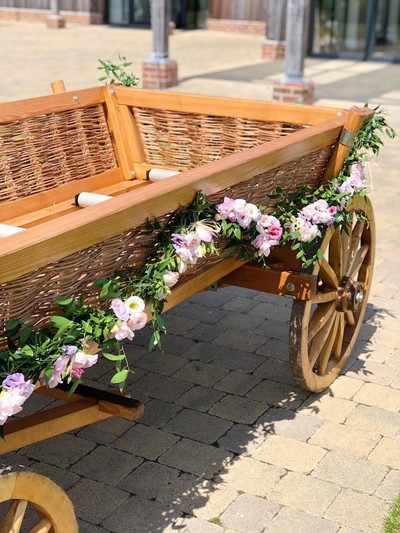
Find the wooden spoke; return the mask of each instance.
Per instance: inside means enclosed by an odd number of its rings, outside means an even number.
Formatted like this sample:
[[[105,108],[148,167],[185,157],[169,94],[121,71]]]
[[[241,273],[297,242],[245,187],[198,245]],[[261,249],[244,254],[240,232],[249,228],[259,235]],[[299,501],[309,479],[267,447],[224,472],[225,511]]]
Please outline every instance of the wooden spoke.
[[[46,533],[50,532],[53,526],[50,520],[44,517],[33,527],[33,528],[29,530],[29,533]]]
[[[339,279],[342,275],[342,252],[341,239],[340,228],[337,228],[333,234],[331,240],[329,244],[329,263],[332,267],[336,275]]]
[[[312,340],[314,337],[325,325],[334,311],[335,311],[335,302],[330,302],[319,305],[312,316],[310,320],[308,332],[308,341]]]
[[[358,249],[359,249],[361,237],[365,226],[365,222],[361,221],[357,221],[351,234],[348,257],[346,266],[345,264],[344,269],[343,275],[348,275],[351,269],[351,266],[353,262]]]
[[[326,372],[330,358],[333,346],[336,338],[338,327],[338,316],[336,313],[331,330],[328,337],[320,353],[319,359],[318,372],[320,375],[324,375]]]
[[[345,321],[344,314],[339,312],[338,317],[338,324],[336,336],[333,346],[333,356],[337,359],[339,359],[341,355],[342,351],[344,337],[345,327]]]
[[[354,327],[356,323],[355,317],[353,311],[347,311],[345,314],[345,318],[347,323],[349,326]]]
[[[23,521],[27,507],[28,502],[24,500],[13,500],[8,510],[4,516],[0,524],[0,531],[3,532],[18,533],[20,532]]]
[[[359,249],[355,255],[355,256],[349,268],[349,277],[353,280],[358,273],[360,269],[369,250],[369,245],[367,244],[363,244]]]
[[[333,312],[329,317],[325,324],[325,327],[318,332],[315,336],[311,344],[310,355],[310,362],[311,368],[313,368],[318,359],[325,344],[327,340],[330,335],[333,324],[336,316]]]
[[[316,293],[311,300],[313,304],[319,304],[334,301],[336,298],[336,294],[337,294],[336,290],[332,290],[330,291],[321,291]]]
[[[333,288],[337,288],[339,284],[338,278],[334,270],[325,258],[323,258],[320,267],[319,276],[323,283],[329,287]]]
[[[367,198],[356,197],[348,208],[352,222],[348,228],[349,234],[342,228],[328,228],[320,247],[324,258],[315,264],[311,273],[318,281],[316,291],[309,301],[294,300],[291,319],[290,334],[290,362],[293,376],[297,384],[310,391],[319,392],[327,388],[336,378],[346,363],[357,340],[365,312],[372,278],[375,247],[375,230],[372,206]],[[353,301],[354,291],[363,291],[363,299],[357,303],[357,310],[352,310],[356,305]],[[356,220],[356,214],[362,215],[368,223]],[[345,311],[344,302],[348,303],[349,310]],[[340,284],[340,296],[337,291]]]

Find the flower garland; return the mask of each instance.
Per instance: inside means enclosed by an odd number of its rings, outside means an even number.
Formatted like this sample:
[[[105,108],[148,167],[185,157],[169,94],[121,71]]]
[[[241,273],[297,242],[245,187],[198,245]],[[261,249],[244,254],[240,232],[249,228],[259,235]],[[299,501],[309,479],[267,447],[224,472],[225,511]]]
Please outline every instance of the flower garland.
[[[258,206],[241,199],[226,198],[218,205],[211,205],[204,194],[199,192],[191,206],[178,212],[173,221],[163,229],[157,220],[147,223],[147,231],[158,232],[157,253],[142,270],[135,273],[130,269],[116,273],[115,279],[97,279],[92,286],[100,290],[99,300],[105,305],[93,307],[85,303],[84,298],[60,297],[56,299],[61,311],[59,315],[50,317],[48,327],[39,331],[34,331],[15,319],[9,320],[6,326],[7,351],[0,352],[0,427],[11,416],[21,411],[23,404],[32,393],[37,383],[52,388],[65,381],[70,384],[72,394],[87,369],[97,363],[99,354],[115,363],[116,372],[110,381],[122,390],[130,371],[123,347],[124,339],[132,341],[136,332],[146,325],[148,318],[145,308],[145,302],[149,303],[153,332],[150,342],[150,349],[160,345],[162,333],[166,331],[161,315],[166,299],[182,274],[200,259],[218,253],[218,242],[223,236],[238,252],[238,258],[258,261],[264,266],[273,246],[289,244],[307,268],[319,258],[318,244],[327,225],[341,226],[349,222],[346,210],[354,195],[366,195],[364,163],[379,152],[382,143],[379,132],[393,138],[394,132],[387,124],[381,113],[377,112],[358,134],[341,173],[327,185],[314,189],[306,185],[287,195],[279,188],[270,197],[274,203],[273,207]]]

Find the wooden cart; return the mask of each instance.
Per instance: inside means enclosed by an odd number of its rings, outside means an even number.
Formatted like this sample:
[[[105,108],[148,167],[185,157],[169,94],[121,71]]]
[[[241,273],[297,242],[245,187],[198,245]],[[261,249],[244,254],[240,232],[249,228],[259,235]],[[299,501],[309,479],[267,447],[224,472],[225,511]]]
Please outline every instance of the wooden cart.
[[[27,229],[0,240],[0,331],[9,318],[19,317],[26,324],[39,328],[56,309],[55,296],[87,294],[89,299],[97,298],[90,284],[97,278],[111,276],[117,268],[142,267],[157,236],[146,231],[146,219],[156,218],[164,225],[181,206],[189,205],[198,191],[203,191],[214,204],[229,196],[258,204],[266,203],[278,184],[287,193],[304,183],[315,187],[339,174],[355,134],[372,112],[364,109],[338,110],[156,92],[118,87],[103,87],[64,93],[60,83],[53,85],[54,95],[0,104],[0,223]],[[321,245],[324,258],[307,272],[290,249],[277,246],[269,258],[270,270],[237,260],[223,249],[219,255],[199,262],[175,287],[164,309],[168,309],[217,282],[218,286],[235,285],[294,298],[290,330],[290,354],[293,376],[299,385],[311,391],[321,391],[330,385],[347,361],[361,327],[371,281],[375,245],[373,212],[369,200],[358,198],[349,210],[364,213],[368,222],[354,222],[349,232],[331,227],[326,232]],[[0,444],[0,451],[4,453],[116,414],[135,420],[144,412],[141,404],[114,394],[82,389],[69,400],[63,390],[38,390],[66,400],[66,405],[6,424],[6,440]],[[33,474],[4,475],[0,485],[0,501],[15,501],[0,526],[0,532],[23,518],[26,501],[38,508],[41,519],[32,531],[76,531],[72,509],[62,503],[65,495],[55,496],[56,502],[46,497],[51,488]],[[83,209],[74,205],[74,196],[83,191],[113,196],[111,200]],[[151,169],[180,171],[177,176],[151,183],[147,177]]]

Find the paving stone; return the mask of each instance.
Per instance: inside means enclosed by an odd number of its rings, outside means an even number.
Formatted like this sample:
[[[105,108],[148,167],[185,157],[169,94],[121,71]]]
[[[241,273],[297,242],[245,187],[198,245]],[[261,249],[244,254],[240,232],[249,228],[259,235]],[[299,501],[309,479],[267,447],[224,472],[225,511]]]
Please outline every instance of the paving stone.
[[[205,291],[198,293],[190,298],[188,302],[194,302],[198,304],[213,307],[219,307],[224,305],[233,297],[233,293],[229,289],[231,288],[223,288],[225,289],[214,291]]]
[[[175,372],[180,368],[186,364],[187,360],[181,357],[157,351],[148,354],[137,361],[135,366],[143,369],[150,372],[154,372],[168,376],[172,375]]]
[[[310,396],[301,406],[298,410],[298,412],[312,416],[315,416],[332,422],[339,423],[343,423],[355,408],[357,406],[354,402],[344,399],[334,397],[325,392],[325,393]]]
[[[200,323],[200,324],[186,333],[185,335],[190,338],[196,341],[211,343],[224,331],[224,328],[219,325],[221,324],[216,325],[214,324]]]
[[[163,530],[166,533],[175,533],[177,530],[181,533],[220,533],[223,531],[220,526],[194,517],[185,517],[183,518],[179,518],[174,524],[167,527],[167,529]]]
[[[208,411],[210,407],[211,407],[223,397],[224,393],[218,391],[212,388],[208,387],[199,386],[195,386],[178,398],[175,403],[182,406],[203,412]]]
[[[78,475],[70,471],[70,470],[58,468],[54,466],[39,462],[33,462],[29,467],[29,469],[48,477],[63,489],[67,490],[75,484],[80,478]]]
[[[214,388],[236,395],[243,396],[250,390],[260,382],[261,378],[258,377],[251,374],[247,374],[243,372],[232,371],[227,375],[219,382],[214,385]]]
[[[252,315],[256,317],[262,317],[270,320],[272,316],[275,321],[288,323],[290,319],[291,311],[290,307],[280,305],[276,305],[276,303],[262,302],[255,306],[249,311],[249,315]]]
[[[82,438],[79,438],[67,433],[46,440],[23,448],[20,452],[28,457],[37,461],[41,461],[61,468],[67,468],[89,453],[97,445]]]
[[[146,426],[138,423],[129,430],[120,438],[114,442],[113,447],[126,451],[147,459],[154,460],[158,458],[158,457],[180,439],[180,438],[165,431]]]
[[[385,386],[372,383],[365,383],[361,389],[355,394],[354,399],[356,401],[368,405],[385,409],[389,411],[396,412],[400,411],[400,390]]]
[[[288,340],[289,336],[289,327],[288,323],[287,323],[270,318],[264,321],[261,325],[254,329],[254,334],[259,335],[263,337],[273,338],[281,340]]]
[[[210,387],[223,378],[228,372],[228,370],[219,365],[210,364],[206,364],[200,361],[192,361],[173,375],[174,377],[184,381]]]
[[[78,520],[79,533],[108,533],[111,531],[110,530],[91,524],[82,520]]]
[[[223,305],[223,309],[232,312],[242,313],[246,313],[254,308],[254,301],[250,298],[238,296],[238,297],[233,298],[225,304]]]
[[[265,441],[265,435],[257,429],[247,425],[235,424],[218,442],[219,447],[237,454],[244,455],[250,455]]]
[[[251,455],[256,459],[302,473],[307,473],[311,472],[327,452],[324,449],[278,435],[272,435]]]
[[[218,306],[212,306],[208,304],[204,305],[191,301],[184,306],[185,307],[178,306],[169,311],[176,315],[193,320],[196,320],[201,322],[213,324],[217,323],[226,315],[228,311],[218,308]],[[230,299],[226,299],[225,304]]]
[[[286,338],[285,340],[277,339],[269,339],[266,343],[257,350],[256,353],[270,358],[286,361],[289,361],[289,348]]]
[[[166,424],[165,428],[170,432],[199,441],[210,444],[216,442],[232,425],[232,423],[216,416],[188,409],[184,409]]]
[[[184,355],[183,354],[195,345],[195,341],[185,336],[172,334],[174,332],[169,332],[168,334],[162,337],[162,349],[165,354],[172,354],[176,356]]]
[[[279,467],[267,464],[248,457],[239,456],[216,477],[216,481],[221,482],[242,492],[262,497],[266,497],[285,474],[287,471]]]
[[[265,403],[258,402],[248,398],[244,398],[240,396],[226,395],[216,404],[209,410],[209,413],[238,423],[249,424],[253,423],[269,406]]]
[[[285,436],[296,440],[307,441],[315,432],[319,428],[323,422],[315,417],[305,415],[283,408],[270,408],[265,414],[261,416],[256,425],[257,429],[261,432],[269,434],[275,434]]]
[[[99,388],[103,390],[108,390],[116,387],[110,383],[115,373],[115,367],[111,371],[105,374],[100,377],[95,381],[86,381],[85,384],[95,388]],[[129,374],[126,383],[126,389],[134,387],[134,383],[142,378],[148,374],[145,370],[135,367],[134,369],[132,366],[132,373]]]
[[[287,409],[296,409],[302,404],[309,394],[303,390],[296,387],[295,386],[268,380],[263,380],[247,394],[248,397],[258,401],[264,403],[278,407],[283,407]]]
[[[251,334],[244,334],[243,332],[231,329],[225,331],[215,339],[214,344],[221,345],[233,349],[235,349],[247,352],[254,352],[267,342],[269,336],[255,334],[255,332],[251,332]]]
[[[264,322],[264,318],[260,316],[236,312],[232,311],[228,313],[220,320],[219,325],[226,329],[239,330],[239,331],[243,330],[247,332],[252,331],[258,326]]]
[[[148,499],[155,499],[168,489],[171,484],[174,484],[180,473],[178,470],[160,464],[155,462],[146,461],[118,483],[118,488]]]
[[[162,400],[153,399],[146,404],[144,414],[139,420],[139,423],[143,423],[143,424],[158,428],[162,427],[182,409],[178,406],[172,403],[162,401]]]
[[[80,475],[105,484],[115,485],[142,463],[143,459],[109,447],[99,446],[70,468],[72,471]]]
[[[273,358],[266,358],[264,362],[254,373],[258,376],[272,381],[284,383],[293,386],[295,385],[292,375],[290,366],[288,361],[283,361],[279,359]]]
[[[386,477],[376,491],[375,495],[381,498],[392,501],[397,498],[400,492],[400,470],[390,470]]]
[[[225,351],[219,355],[216,356],[213,361],[215,363],[220,365],[231,370],[235,370],[243,372],[251,373],[265,361],[264,357],[247,351],[243,351],[231,349]]]
[[[132,427],[132,422],[118,417],[112,417],[87,426],[80,430],[77,434],[78,437],[104,445],[110,444],[122,435],[129,429]]]
[[[284,507],[268,525],[263,533],[308,533],[312,532],[323,533],[337,533],[338,529],[338,524],[329,520],[314,516],[292,508]]]
[[[109,515],[102,525],[111,529],[115,533],[152,533],[165,531],[167,527],[176,521],[182,514],[179,510],[173,509],[158,502],[145,499],[135,495],[126,500],[121,506]]]
[[[129,494],[114,487],[102,484],[89,479],[81,479],[67,493],[73,504],[76,515],[81,519],[93,524],[98,525],[104,520],[129,497]]]
[[[211,478],[216,473],[226,466],[230,461],[232,454],[226,451],[198,442],[186,439],[182,439],[163,454],[159,459],[159,463],[190,473],[207,478]]]
[[[309,443],[319,445],[325,448],[347,452],[357,457],[367,457],[382,437],[380,435],[355,428],[347,425],[339,424],[335,424],[331,422],[325,422],[314,434],[309,441]]]
[[[335,500],[325,513],[325,517],[346,526],[360,530],[365,533],[376,533],[381,531],[384,518],[388,510],[388,505],[385,501],[368,494],[362,494],[349,489],[342,492]]]
[[[352,399],[355,393],[362,387],[363,383],[358,379],[351,378],[346,375],[340,375],[333,382],[328,389],[329,393],[335,397],[346,399]]]
[[[399,373],[400,369],[396,372],[394,369],[383,364],[379,364],[375,362],[369,361],[356,360],[347,372],[346,371],[347,376],[357,379],[382,385],[390,385],[394,379]]]
[[[276,515],[281,507],[277,504],[249,494],[242,494],[234,501],[220,517],[222,523],[224,527],[231,528],[240,533],[261,533],[270,520]]]
[[[149,374],[137,382],[132,393],[134,396],[136,392],[155,398],[169,402],[173,402],[175,400],[192,386],[185,381],[183,381],[174,377],[165,376],[154,374]]]
[[[204,520],[211,520],[219,515],[237,498],[238,494],[236,490],[230,487],[194,476],[183,472],[168,488],[159,495],[158,499],[163,502],[188,514],[193,515]]]
[[[340,488],[330,483],[305,475],[295,472],[289,472],[277,485],[271,493],[269,498],[283,505],[297,509],[301,511],[319,516],[322,516],[332,502],[340,492]]]
[[[205,363],[209,363],[213,361],[215,357],[227,351],[228,348],[211,343],[203,342],[198,342],[189,350],[184,353],[186,358],[192,360],[197,360],[201,361]]]
[[[400,469],[400,438],[395,439],[393,438],[383,437],[374,450],[373,450],[368,457],[369,460],[375,463],[388,466],[395,469]]]
[[[184,335],[193,328],[198,325],[199,325],[200,321],[198,320],[190,319],[183,316],[178,316],[174,315],[171,311],[166,312],[168,313],[163,314],[163,319],[168,333],[169,332],[173,332],[178,335]]]
[[[400,431],[400,413],[395,413],[376,407],[367,406],[361,404],[356,407],[349,416],[346,421],[346,425],[354,426],[364,430],[377,433],[386,436],[396,436]]]
[[[357,458],[347,453],[334,451],[328,453],[320,462],[313,471],[312,476],[341,486],[346,488],[350,488],[362,492],[366,492],[373,493],[385,477],[388,471],[386,467],[375,464],[365,459]]]

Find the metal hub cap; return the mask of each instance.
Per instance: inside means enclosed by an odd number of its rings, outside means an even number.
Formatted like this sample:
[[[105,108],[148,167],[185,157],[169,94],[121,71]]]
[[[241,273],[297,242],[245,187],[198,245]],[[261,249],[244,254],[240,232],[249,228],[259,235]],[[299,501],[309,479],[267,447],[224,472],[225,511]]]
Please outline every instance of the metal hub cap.
[[[338,310],[343,312],[350,311],[357,311],[359,307],[362,303],[364,299],[364,284],[362,283],[356,282],[345,276],[341,281],[338,288],[337,292],[336,301],[336,306]]]

